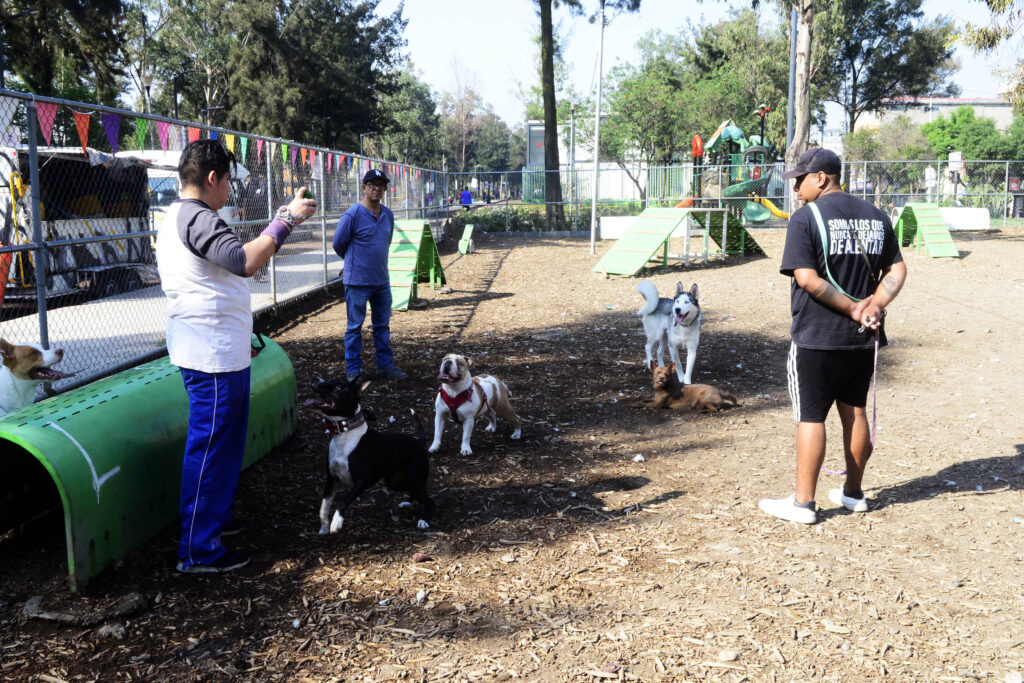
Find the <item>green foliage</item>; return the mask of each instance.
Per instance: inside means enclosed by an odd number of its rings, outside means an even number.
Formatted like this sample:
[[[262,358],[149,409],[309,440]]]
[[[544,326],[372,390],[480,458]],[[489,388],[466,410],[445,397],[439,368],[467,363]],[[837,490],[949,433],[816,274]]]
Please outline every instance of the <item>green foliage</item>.
[[[951,112],[949,118],[940,115],[935,121],[924,124],[921,129],[935,155],[941,158],[947,158],[949,151],[961,151],[964,159],[1001,159],[1009,147],[1003,144],[1002,137],[991,119],[976,118],[973,108],[969,106],[962,106]]]
[[[121,73],[117,52],[122,39],[124,8],[121,0],[16,0],[3,3],[0,18],[9,19],[9,24],[4,31],[4,62],[32,92],[40,95],[61,96],[58,81],[62,73],[73,73],[78,84],[94,94],[101,104],[116,105],[118,92],[117,80]],[[34,14],[14,18],[19,12],[35,10]],[[70,89],[65,81],[62,89],[66,92]]]
[[[385,158],[398,159],[406,163],[440,168],[441,162],[440,117],[437,112],[437,105],[428,86],[407,68],[398,75],[395,91],[383,95],[380,99],[380,113],[386,124],[380,138],[386,147]]]
[[[844,158],[848,161],[909,160],[932,159],[937,155],[924,135],[920,126],[914,124],[908,116],[902,114],[879,128],[860,128],[844,137]]]
[[[928,23],[923,22],[922,0],[835,0],[818,19],[814,35],[820,49],[829,53],[820,77],[826,98],[841,105],[845,109],[850,132],[854,131],[858,117],[865,112],[879,109],[883,101],[900,97],[951,96],[959,94],[959,88],[948,81],[959,66],[953,59],[953,36],[955,27],[951,19],[940,17]]]
[[[509,206],[506,213],[506,207],[497,207],[490,209],[478,209],[471,212],[461,211],[452,215],[451,220],[456,229],[456,234],[460,234],[466,224],[473,223],[480,229],[485,229],[492,232],[506,230],[506,215],[508,222],[508,232],[578,231],[590,230],[591,208],[589,203],[580,206],[580,210],[574,213],[564,212],[563,218],[554,223],[550,223],[545,213],[544,204]],[[644,209],[639,202],[621,201],[598,203],[598,216],[636,216]]]
[[[1024,52],[1024,41],[1021,37],[1021,31],[1024,27],[1024,0],[975,0],[980,3],[986,5],[991,15],[989,24],[983,25],[968,23],[960,37],[977,52],[991,52],[1006,41],[1014,43],[1013,52],[1016,56],[1016,61],[1008,70],[1010,85],[1007,95],[1014,104],[1018,114],[1024,114],[1024,60],[1021,56]]]

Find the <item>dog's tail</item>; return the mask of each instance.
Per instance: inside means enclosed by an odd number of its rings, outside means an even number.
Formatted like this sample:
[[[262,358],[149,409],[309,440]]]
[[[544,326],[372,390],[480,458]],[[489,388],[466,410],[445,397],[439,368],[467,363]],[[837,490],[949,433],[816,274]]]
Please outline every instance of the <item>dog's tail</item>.
[[[639,316],[649,315],[655,311],[659,302],[659,295],[654,284],[648,281],[642,281],[638,284],[637,289],[645,299],[645,303],[639,310],[637,314]]]
[[[425,430],[423,425],[418,415],[415,410],[410,408],[410,412],[414,419],[416,423],[417,427],[417,436],[421,443],[425,445],[427,441]]]

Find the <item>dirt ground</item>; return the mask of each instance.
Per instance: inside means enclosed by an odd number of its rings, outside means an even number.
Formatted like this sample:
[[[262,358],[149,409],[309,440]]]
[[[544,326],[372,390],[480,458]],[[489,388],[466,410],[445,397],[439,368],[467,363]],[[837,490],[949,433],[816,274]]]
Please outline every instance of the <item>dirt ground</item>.
[[[233,543],[255,555],[250,567],[219,577],[182,576],[174,571],[176,532],[172,526],[96,579],[81,596],[66,595],[60,525],[0,542],[0,680],[482,681],[708,680],[713,681],[1020,681],[1024,668],[1024,312],[1024,230],[954,235],[963,258],[939,260],[906,250],[909,282],[887,318],[892,342],[881,358],[878,387],[878,445],[865,482],[871,512],[857,515],[831,505],[826,495],[843,477],[823,472],[818,491],[819,523],[811,527],[774,520],[757,510],[758,498],[788,495],[793,488],[795,430],[785,381],[789,281],[776,272],[785,234],[779,230],[754,231],[769,256],[644,272],[666,295],[678,280],[699,283],[705,321],[693,379],[730,389],[742,405],[718,414],[654,411],[637,406],[652,395],[644,360],[636,279],[604,279],[590,271],[609,243],[592,256],[586,241],[477,236],[477,253],[461,256],[442,244],[442,259],[452,292],[422,290],[427,307],[392,317],[393,343],[408,381],[371,385],[365,404],[394,429],[413,430],[407,407],[414,406],[429,424],[440,358],[452,350],[472,357],[478,370],[505,378],[525,424],[522,441],[511,441],[509,425],[473,434],[474,455],[462,458],[451,429],[432,463],[431,493],[439,507],[435,524],[425,533],[387,491],[378,488],[355,503],[340,534],[320,538],[317,517],[328,438],[315,414],[303,414],[297,434],[242,475],[237,507],[248,528]],[[311,376],[343,374],[344,307],[335,292],[314,297],[260,323],[291,355],[303,399]],[[66,626],[23,616],[24,602],[36,594],[66,610],[97,608],[134,591],[146,598],[146,609],[99,626]],[[839,428],[832,416],[827,471],[843,468]]]

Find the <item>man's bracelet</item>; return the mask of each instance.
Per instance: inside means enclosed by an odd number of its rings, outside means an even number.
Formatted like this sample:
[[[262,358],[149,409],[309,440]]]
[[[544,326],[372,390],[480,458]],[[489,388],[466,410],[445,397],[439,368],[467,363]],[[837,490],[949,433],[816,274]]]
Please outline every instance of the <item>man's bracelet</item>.
[[[287,223],[292,228],[301,223],[303,219],[293,214],[292,213],[287,205],[282,205],[277,210],[275,217]]]

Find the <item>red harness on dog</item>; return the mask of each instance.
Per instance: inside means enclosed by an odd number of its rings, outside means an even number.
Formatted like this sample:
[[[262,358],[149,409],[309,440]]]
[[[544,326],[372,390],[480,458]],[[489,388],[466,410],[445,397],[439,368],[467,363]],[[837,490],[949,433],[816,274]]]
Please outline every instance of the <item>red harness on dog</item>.
[[[486,412],[491,412],[491,408],[488,403],[486,394],[481,384],[474,376],[471,386],[464,391],[453,396],[444,391],[443,387],[439,389],[437,394],[449,409],[452,419],[456,422],[461,422],[458,412],[458,408],[473,398],[474,387],[479,392],[481,400],[481,404],[474,418]]]

